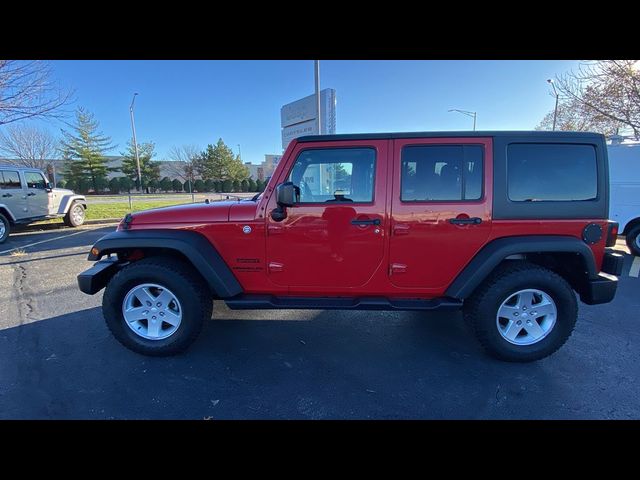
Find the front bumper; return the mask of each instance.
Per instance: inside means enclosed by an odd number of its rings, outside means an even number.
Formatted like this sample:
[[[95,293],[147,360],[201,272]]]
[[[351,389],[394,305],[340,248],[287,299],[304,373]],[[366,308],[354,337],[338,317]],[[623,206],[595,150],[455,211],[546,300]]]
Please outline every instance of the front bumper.
[[[117,258],[107,258],[107,259],[97,262],[92,267],[78,275],[77,279],[79,288],[83,292],[90,295],[93,295],[105,287],[110,279],[119,269],[121,265],[118,262]]]

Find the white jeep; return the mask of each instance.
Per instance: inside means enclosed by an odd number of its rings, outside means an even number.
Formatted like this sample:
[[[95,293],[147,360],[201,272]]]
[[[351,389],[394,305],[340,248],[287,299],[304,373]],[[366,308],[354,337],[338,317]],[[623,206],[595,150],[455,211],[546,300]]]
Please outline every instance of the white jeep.
[[[86,199],[83,195],[77,195],[73,191],[59,188],[53,188],[42,172],[37,169],[21,167],[0,165],[0,244],[6,241],[13,226],[17,224],[25,224],[46,219],[62,217],[67,226],[76,227],[83,224],[85,219]]]

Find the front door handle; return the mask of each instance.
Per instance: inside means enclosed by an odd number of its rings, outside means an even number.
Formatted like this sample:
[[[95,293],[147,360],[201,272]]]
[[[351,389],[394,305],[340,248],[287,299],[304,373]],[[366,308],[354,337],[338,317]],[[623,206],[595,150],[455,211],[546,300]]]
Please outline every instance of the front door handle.
[[[3,194],[2,197],[7,198],[12,197],[13,195],[9,193],[5,193],[7,194]]]
[[[30,192],[26,195],[29,196],[34,196],[37,194],[34,192]]]
[[[480,224],[482,223],[482,219],[478,217],[473,217],[469,218],[451,218],[449,219],[449,223],[457,225],[475,225]]]
[[[351,220],[351,224],[360,226],[365,225],[380,225],[381,223],[380,219],[376,218],[377,219],[355,219]]]

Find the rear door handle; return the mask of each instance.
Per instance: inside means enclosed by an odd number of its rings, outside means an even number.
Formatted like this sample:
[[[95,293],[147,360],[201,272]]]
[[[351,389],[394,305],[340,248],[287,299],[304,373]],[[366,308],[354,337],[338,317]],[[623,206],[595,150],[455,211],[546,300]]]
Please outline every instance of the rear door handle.
[[[482,223],[482,219],[478,217],[473,217],[469,218],[451,218],[449,219],[449,223],[457,225],[467,225],[480,224]]]
[[[381,223],[380,219],[376,218],[377,219],[365,219],[359,220],[361,219],[355,219],[351,220],[351,224],[354,225],[360,225],[358,226],[367,225],[380,225]]]
[[[9,193],[5,193],[7,194],[3,194],[2,197],[7,198],[12,197],[13,195]]]

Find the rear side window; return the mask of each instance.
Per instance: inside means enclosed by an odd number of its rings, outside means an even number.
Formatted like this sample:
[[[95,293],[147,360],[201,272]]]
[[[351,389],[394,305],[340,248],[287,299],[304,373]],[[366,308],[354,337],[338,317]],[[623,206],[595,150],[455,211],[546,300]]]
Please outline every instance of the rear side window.
[[[42,175],[42,174],[35,172],[25,172],[25,178],[28,188],[42,189],[46,189],[46,181]]]
[[[483,147],[479,145],[422,145],[418,146],[407,146],[402,149],[401,158],[401,201],[454,201],[479,200],[482,195],[483,163]]]
[[[562,144],[510,144],[507,148],[507,175],[508,197],[511,201],[524,202],[547,201],[585,201],[597,199],[597,165],[595,148],[590,145]]]
[[[19,175],[17,171],[0,171],[0,188],[5,189],[12,189],[21,188],[21,184]]]

